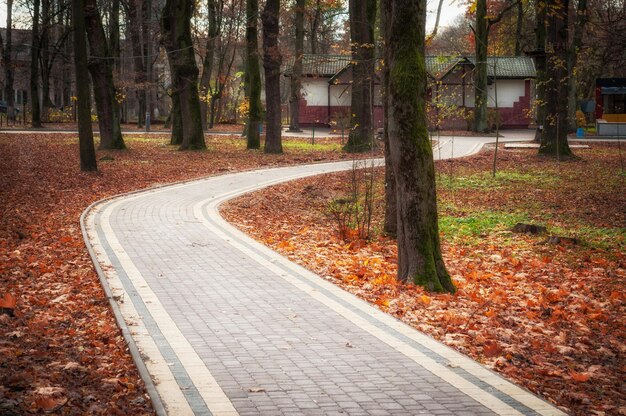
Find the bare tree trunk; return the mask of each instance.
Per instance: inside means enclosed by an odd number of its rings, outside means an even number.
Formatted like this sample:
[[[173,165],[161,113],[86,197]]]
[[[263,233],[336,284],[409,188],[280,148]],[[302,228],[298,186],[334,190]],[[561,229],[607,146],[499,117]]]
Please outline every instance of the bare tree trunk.
[[[84,13],[91,58],[88,62],[88,66],[91,76],[98,117],[100,137],[100,149],[124,149],[125,145],[121,133],[119,108],[115,95],[115,87],[113,81],[113,63],[109,51],[102,22],[96,0],[85,0],[85,8]]]
[[[301,95],[302,62],[304,50],[304,14],[305,0],[296,0],[295,5],[295,49],[294,64],[290,79],[290,96],[289,100],[290,112],[290,122],[289,131],[294,132],[300,132],[299,121],[299,110]]]
[[[426,110],[425,105],[427,77],[424,53],[426,0],[382,0],[391,3],[390,23],[388,40],[390,73],[389,82],[390,103],[389,124],[392,163],[396,180],[398,212],[398,279],[424,286],[428,291],[454,292],[455,288],[445,267],[441,253],[439,239],[433,154],[426,127]]]
[[[476,59],[474,73],[474,131],[479,132],[489,132],[489,127],[487,121],[487,108],[488,104],[487,85],[487,65],[488,43],[488,35],[487,4],[486,0],[477,0],[476,7],[475,50]]]
[[[567,139],[568,95],[568,75],[567,71],[568,49],[568,12],[569,0],[549,0],[546,5],[550,11],[548,15],[547,48],[550,52],[547,62],[546,85],[546,110],[544,130],[538,154],[567,157],[572,155]]]
[[[140,128],[143,126],[143,114],[145,114],[145,96],[142,92],[146,81],[145,76],[145,66],[142,58],[143,54],[143,49],[141,37],[141,21],[136,2],[139,0],[128,0],[125,4],[127,8],[127,12],[133,55],[133,67],[134,73],[135,91],[137,102],[137,114],[138,112],[137,127]]]
[[[207,130],[208,108],[208,99],[211,94],[210,80],[211,80],[217,38],[220,34],[220,25],[218,23],[218,6],[215,0],[208,0],[207,3],[209,28],[208,26],[208,37],[206,45],[206,55],[203,61],[203,68],[200,83],[201,109],[203,130]],[[219,13],[223,12],[223,2],[220,0],[220,6]]]
[[[389,71],[389,65],[384,65],[382,69],[383,75],[383,109],[384,113],[383,124],[384,158],[385,156],[385,210],[383,231],[389,236],[396,237],[397,233],[397,223],[398,215],[396,197],[397,192],[395,178],[392,165],[391,148],[389,137],[390,102],[389,85],[390,74]],[[390,49],[387,43],[390,38],[390,30],[392,6],[390,1],[381,1],[381,23],[384,43],[383,56],[384,62],[390,62]]]
[[[180,121],[182,125],[182,142],[180,146],[180,150],[206,149],[202,127],[199,97],[197,86],[198,80],[198,68],[196,64],[191,34],[191,17],[193,13],[194,0],[167,0],[161,18],[161,23],[163,42],[169,57],[173,85],[172,93],[178,96],[180,111]]]
[[[313,55],[317,54],[317,45],[318,41],[317,38],[318,32],[321,16],[321,0],[316,0],[316,4],[313,16],[311,23],[310,40],[310,44],[311,54]]]
[[[262,14],[263,34],[263,51],[264,55],[263,62],[265,73],[266,117],[266,132],[264,149],[265,153],[283,153],[281,135],[282,131],[281,118],[280,81],[280,68],[282,60],[278,44],[279,24],[280,0],[267,0]]]
[[[41,122],[41,112],[39,96],[39,75],[40,39],[40,24],[40,0],[34,0],[33,3],[32,39],[31,46],[31,60],[30,67],[31,71],[30,76],[30,97],[31,107],[32,127],[37,128],[42,127]]]
[[[535,33],[536,45],[535,58],[536,76],[535,80],[536,96],[536,120],[537,126],[534,141],[538,143],[542,142],[543,128],[545,124],[546,104],[546,53],[545,49],[546,43],[546,3],[537,1],[535,4]]]
[[[522,52],[521,47],[521,41],[523,25],[523,4],[521,1],[517,3],[517,11],[516,28],[515,51],[515,56],[521,56]]]
[[[375,65],[374,28],[376,17],[376,0],[350,0],[349,4],[351,41],[352,45],[352,62],[351,113],[350,134],[344,150],[351,152],[364,152],[372,147],[372,102],[374,69]]]
[[[574,26],[574,32],[572,41],[568,51],[568,60],[567,65],[569,77],[568,78],[568,131],[572,132],[576,130],[577,126],[575,113],[577,107],[576,99],[577,87],[575,66],[576,68],[578,57],[578,53],[582,45],[582,40],[584,31],[587,21],[587,0],[579,0],[576,10],[576,18]]]
[[[97,171],[97,165],[91,123],[91,108],[89,88],[89,78],[87,64],[87,46],[86,31],[84,13],[85,5],[84,0],[72,0],[72,8],[74,35],[74,59],[75,67],[78,120],[80,158],[81,171]]]
[[[2,58],[4,70],[4,90],[7,106],[7,120],[15,120],[14,89],[14,75],[12,59],[12,12],[13,0],[7,0],[6,19],[6,43],[3,42],[0,34],[0,49],[1,47],[0,56]]]
[[[259,128],[262,122],[262,106],[260,98],[261,90],[260,63],[259,62],[257,28],[258,0],[246,0],[246,19],[247,23],[246,32],[246,50],[247,54],[246,65],[246,71],[249,95],[249,111],[247,129],[247,149],[256,149],[260,148],[260,137]]]
[[[42,0],[42,11],[41,9],[43,27],[42,27],[40,40],[41,60],[41,75],[42,83],[41,87],[42,93],[41,111],[43,120],[48,121],[49,108],[53,106],[49,96],[50,94],[50,68],[51,70],[49,45],[50,37],[50,31],[53,25],[52,24],[50,14],[50,0]]]

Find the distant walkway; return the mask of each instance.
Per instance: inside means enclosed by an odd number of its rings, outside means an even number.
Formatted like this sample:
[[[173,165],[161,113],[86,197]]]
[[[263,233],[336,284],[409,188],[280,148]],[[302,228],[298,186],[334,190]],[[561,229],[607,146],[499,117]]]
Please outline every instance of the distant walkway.
[[[85,235],[109,298],[159,414],[184,415],[558,415],[562,412],[523,389],[507,381],[468,358],[386,314],[247,237],[219,217],[218,206],[226,200],[266,186],[311,175],[350,169],[353,162],[345,161],[238,173],[159,188],[102,201],[88,209],[82,219]],[[476,151],[492,138],[455,140],[455,157]],[[441,154],[451,154],[449,144],[441,142]]]

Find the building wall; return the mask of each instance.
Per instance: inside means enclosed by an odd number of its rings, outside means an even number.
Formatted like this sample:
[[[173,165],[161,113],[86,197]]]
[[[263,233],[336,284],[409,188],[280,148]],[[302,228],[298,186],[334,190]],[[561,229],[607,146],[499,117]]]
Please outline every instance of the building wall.
[[[303,80],[303,99],[300,105],[300,124],[305,125],[327,125],[340,126],[347,123],[349,119],[351,98],[349,85],[345,84],[328,85],[328,78],[318,78]],[[437,110],[433,107],[429,111],[429,126],[433,129],[436,125],[437,111],[441,111],[443,115],[439,117],[440,128],[445,129],[466,130],[471,124],[471,118],[473,114],[474,96],[473,86],[456,73],[453,73],[455,83],[450,85],[442,84],[440,92],[440,99],[448,104],[453,110]],[[524,128],[531,124],[531,81],[520,79],[496,80],[497,85],[499,118],[501,127],[507,128]],[[380,95],[380,85],[375,85],[375,92],[374,123],[375,127],[382,127],[383,113]],[[489,105],[490,109],[495,109],[495,84],[489,86]],[[330,90],[330,108],[328,94]]]

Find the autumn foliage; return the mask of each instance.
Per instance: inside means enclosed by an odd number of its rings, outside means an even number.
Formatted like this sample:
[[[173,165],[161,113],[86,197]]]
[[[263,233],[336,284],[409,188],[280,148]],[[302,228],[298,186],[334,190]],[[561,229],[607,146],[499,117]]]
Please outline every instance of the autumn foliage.
[[[499,177],[491,180],[492,153],[485,153],[466,159],[437,163],[440,213],[444,258],[458,290],[456,295],[433,295],[416,286],[396,282],[396,250],[394,241],[381,236],[370,241],[356,239],[340,240],[328,210],[329,202],[349,191],[349,172],[301,180],[241,197],[224,208],[223,214],[246,232],[290,258],[408,323],[466,354],[576,415],[605,414],[617,415],[626,413],[623,382],[626,378],[626,334],[624,320],[626,310],[623,286],[626,276],[625,236],[626,216],[626,198],[617,147],[593,144],[593,149],[581,153],[582,159],[560,164],[536,157],[533,151],[500,151]],[[511,229],[518,220],[548,225],[548,233],[579,238],[580,244],[547,242],[548,235],[514,234]],[[375,219],[381,230],[383,210],[381,206]]]

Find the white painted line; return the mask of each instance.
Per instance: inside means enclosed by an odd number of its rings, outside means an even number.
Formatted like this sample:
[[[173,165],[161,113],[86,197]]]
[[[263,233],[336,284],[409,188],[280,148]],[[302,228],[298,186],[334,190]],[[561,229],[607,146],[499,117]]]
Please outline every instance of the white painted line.
[[[149,302],[149,309],[163,335],[171,346],[210,411],[216,416],[236,416],[238,413],[194,349],[180,331],[119,242],[110,224],[110,214],[119,205],[129,199],[119,199],[106,206],[100,217],[103,231],[107,236],[107,240],[129,278],[144,302]],[[138,345],[142,344],[143,352],[153,354],[147,354],[151,368],[150,373],[160,375],[159,382],[156,386],[162,399],[171,415],[188,414],[193,414],[192,410],[184,397],[169,368],[147,331],[143,330],[135,335]],[[139,194],[131,198],[141,197],[146,194]]]
[[[114,298],[118,298],[117,304],[139,350],[143,356],[147,357],[144,362],[148,371],[153,378],[158,393],[168,412],[174,415],[193,415],[193,412],[178,385],[170,369],[143,323],[132,302],[129,298],[118,275],[113,267],[109,257],[103,247],[97,232],[94,222],[95,216],[101,207],[97,207],[90,212],[86,222],[90,241],[96,253],[98,260],[101,265]]]

